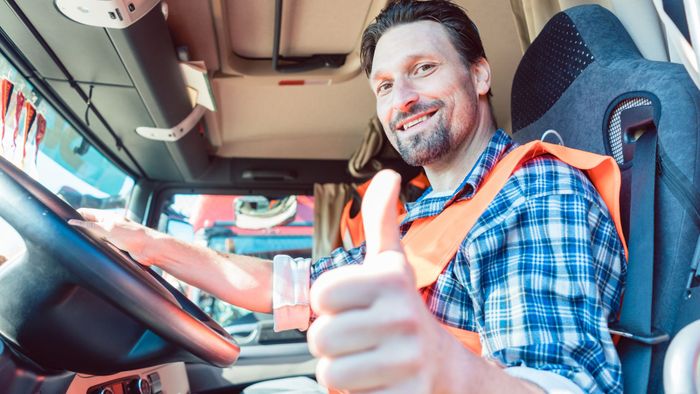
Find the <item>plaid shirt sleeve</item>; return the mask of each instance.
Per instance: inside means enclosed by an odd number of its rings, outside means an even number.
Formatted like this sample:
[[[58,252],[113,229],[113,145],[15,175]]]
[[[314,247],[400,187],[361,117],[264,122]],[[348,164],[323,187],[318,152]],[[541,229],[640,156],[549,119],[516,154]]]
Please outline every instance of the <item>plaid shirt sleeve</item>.
[[[557,191],[555,187],[551,192],[527,197],[519,196],[517,201],[509,201],[497,215],[499,219],[482,226],[478,234],[468,237],[460,253],[465,253],[468,264],[456,267],[473,301],[476,324],[481,335],[485,355],[508,367],[524,366],[556,373],[571,380],[587,392],[622,392],[621,366],[608,330],[608,322],[617,316],[625,271],[625,260],[616,230],[603,204],[595,194]],[[504,196],[494,204],[505,203],[509,196]]]
[[[320,258],[311,265],[311,271],[310,273],[312,285],[318,277],[323,273],[329,270],[350,264],[360,264],[364,261],[365,253],[365,244],[364,242],[359,246],[350,250],[346,250],[342,248],[338,248],[331,252],[329,257]]]

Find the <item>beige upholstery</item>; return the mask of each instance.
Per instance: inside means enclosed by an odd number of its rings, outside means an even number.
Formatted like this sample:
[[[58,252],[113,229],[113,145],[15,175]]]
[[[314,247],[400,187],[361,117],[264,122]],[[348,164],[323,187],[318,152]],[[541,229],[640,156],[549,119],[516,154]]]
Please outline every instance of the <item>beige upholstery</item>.
[[[343,206],[350,197],[350,186],[346,184],[314,184],[314,229],[312,258],[315,260],[321,257],[328,256],[332,250],[342,245],[340,230],[340,218]]]

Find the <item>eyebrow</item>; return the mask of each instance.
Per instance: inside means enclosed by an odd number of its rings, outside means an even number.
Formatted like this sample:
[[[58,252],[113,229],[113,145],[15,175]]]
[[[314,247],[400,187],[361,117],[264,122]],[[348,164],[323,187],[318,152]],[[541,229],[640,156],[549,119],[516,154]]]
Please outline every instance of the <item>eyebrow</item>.
[[[408,63],[409,64],[415,63],[418,59],[433,57],[426,54],[420,53],[414,54],[409,56],[405,58],[401,64],[401,67],[405,67]],[[375,81],[380,79],[384,79],[383,76],[389,73],[388,72],[380,69],[375,69],[370,73],[369,80],[371,81]]]

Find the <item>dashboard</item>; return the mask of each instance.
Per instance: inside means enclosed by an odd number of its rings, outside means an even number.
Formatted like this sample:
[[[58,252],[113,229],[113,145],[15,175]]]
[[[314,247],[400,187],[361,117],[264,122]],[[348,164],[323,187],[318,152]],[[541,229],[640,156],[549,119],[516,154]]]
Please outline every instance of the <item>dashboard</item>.
[[[177,362],[153,367],[121,372],[117,374],[104,376],[77,374],[67,390],[67,394],[157,394],[161,393],[176,394],[190,393],[189,383],[184,362]]]

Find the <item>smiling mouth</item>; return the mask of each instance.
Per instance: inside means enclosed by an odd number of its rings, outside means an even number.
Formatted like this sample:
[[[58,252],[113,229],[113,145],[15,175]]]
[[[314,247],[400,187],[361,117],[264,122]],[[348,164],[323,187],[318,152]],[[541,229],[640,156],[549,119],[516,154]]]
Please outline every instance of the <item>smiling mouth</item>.
[[[417,117],[410,118],[398,125],[397,129],[401,131],[406,131],[413,127],[422,123],[426,121],[432,117],[438,110],[434,110],[424,114]]]

